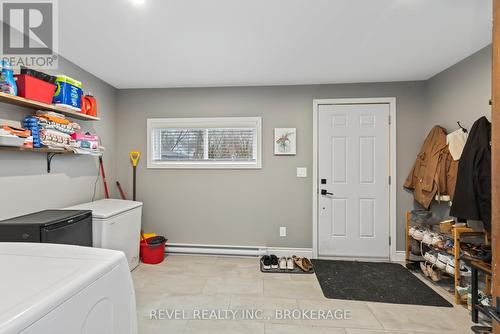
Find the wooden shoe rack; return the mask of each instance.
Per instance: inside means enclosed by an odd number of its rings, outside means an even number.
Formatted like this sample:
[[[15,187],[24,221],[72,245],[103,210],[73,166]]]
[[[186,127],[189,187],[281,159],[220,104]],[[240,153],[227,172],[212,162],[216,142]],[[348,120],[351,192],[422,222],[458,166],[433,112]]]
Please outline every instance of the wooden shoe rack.
[[[446,251],[449,254],[454,256],[455,267],[454,282],[454,298],[456,304],[466,304],[461,299],[456,288],[460,286],[460,261],[461,257],[460,252],[460,243],[464,237],[484,237],[486,244],[488,241],[485,233],[475,231],[471,228],[467,227],[454,227],[449,234],[440,232],[438,233],[454,240],[454,244],[453,248],[441,251]],[[406,242],[405,253],[407,262],[411,261],[411,238],[408,233],[411,226],[411,215],[410,211],[406,211],[406,219],[405,230]],[[489,292],[491,279],[489,277],[486,281],[486,285],[485,290]]]

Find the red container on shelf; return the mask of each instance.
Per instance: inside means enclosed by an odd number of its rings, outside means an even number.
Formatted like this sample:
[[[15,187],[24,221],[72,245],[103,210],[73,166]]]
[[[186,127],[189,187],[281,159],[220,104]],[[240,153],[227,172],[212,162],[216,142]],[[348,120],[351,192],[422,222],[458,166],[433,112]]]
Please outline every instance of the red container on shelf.
[[[49,104],[51,104],[57,86],[48,82],[39,79],[25,74],[16,75],[16,83],[18,90],[18,96],[28,99]]]

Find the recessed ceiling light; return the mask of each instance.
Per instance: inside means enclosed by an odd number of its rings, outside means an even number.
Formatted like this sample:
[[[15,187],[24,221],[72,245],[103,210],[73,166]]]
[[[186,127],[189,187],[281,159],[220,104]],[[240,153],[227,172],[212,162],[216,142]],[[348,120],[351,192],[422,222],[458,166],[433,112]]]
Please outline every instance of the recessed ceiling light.
[[[131,2],[137,5],[141,5],[144,4],[145,0],[131,0]]]

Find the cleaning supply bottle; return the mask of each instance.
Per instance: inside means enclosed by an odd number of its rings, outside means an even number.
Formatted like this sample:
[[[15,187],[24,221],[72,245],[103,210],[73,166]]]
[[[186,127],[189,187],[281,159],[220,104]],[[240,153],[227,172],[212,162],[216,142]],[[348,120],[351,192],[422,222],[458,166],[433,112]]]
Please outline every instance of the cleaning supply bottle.
[[[17,86],[13,75],[13,71],[11,66],[9,62],[5,60],[1,60],[0,63],[1,68],[0,79],[0,90],[1,92],[17,96]]]
[[[90,116],[92,116],[96,117],[97,115],[97,103],[95,97],[91,94],[93,93],[87,93],[86,95],[82,96],[81,103],[81,112]]]

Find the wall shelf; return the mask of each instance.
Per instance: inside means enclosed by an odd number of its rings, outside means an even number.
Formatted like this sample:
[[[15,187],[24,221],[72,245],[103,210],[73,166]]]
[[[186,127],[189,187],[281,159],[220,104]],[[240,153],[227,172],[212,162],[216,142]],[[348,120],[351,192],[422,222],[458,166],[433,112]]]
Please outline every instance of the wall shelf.
[[[91,121],[99,121],[100,118],[88,115],[72,110],[68,108],[45,103],[32,100],[21,97],[8,94],[0,92],[0,102],[27,108],[35,110],[39,110],[52,111],[63,114],[69,117],[82,120]]]
[[[0,146],[0,151],[21,152],[42,153],[46,154],[47,166],[47,173],[51,173],[51,163],[54,156],[59,155],[70,155],[91,156],[97,156],[90,154],[81,154],[66,150],[51,149],[46,147],[38,148],[13,147],[5,146]]]
[[[52,149],[43,147],[41,148],[34,148],[16,147],[4,146],[0,146],[0,151],[5,151],[24,152],[43,153],[47,153],[68,154],[74,154],[74,152],[63,150]]]

